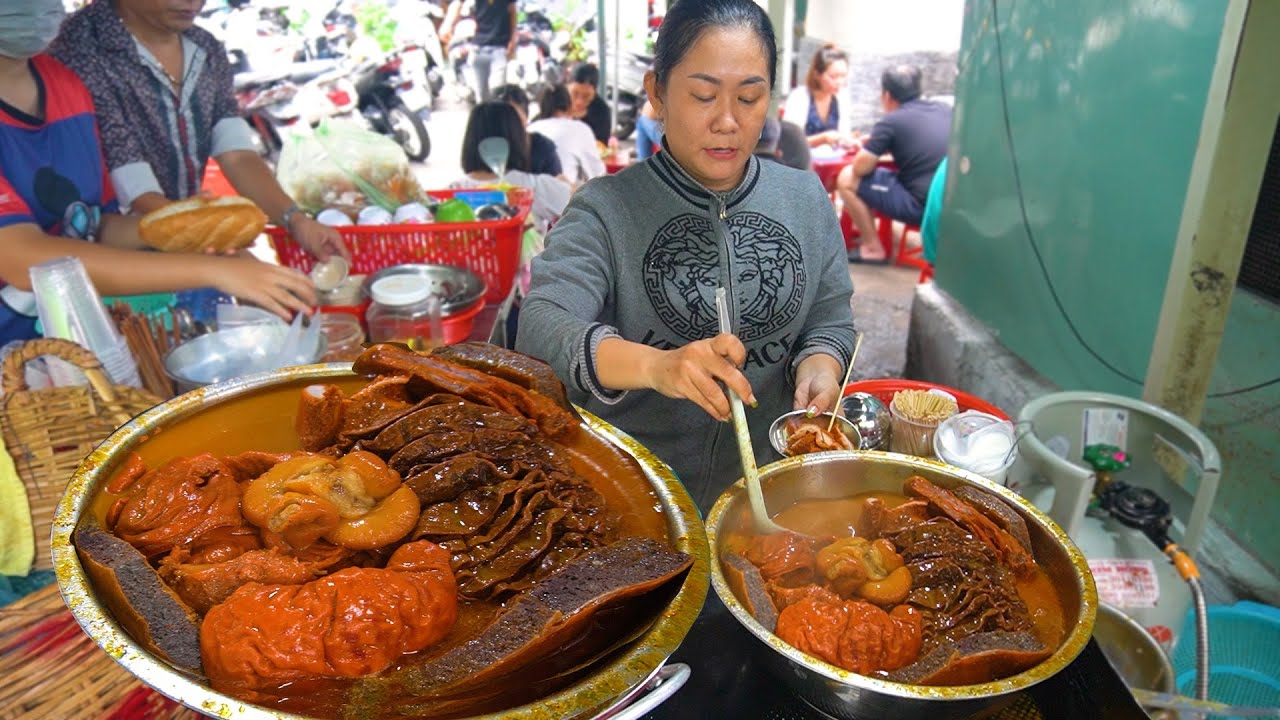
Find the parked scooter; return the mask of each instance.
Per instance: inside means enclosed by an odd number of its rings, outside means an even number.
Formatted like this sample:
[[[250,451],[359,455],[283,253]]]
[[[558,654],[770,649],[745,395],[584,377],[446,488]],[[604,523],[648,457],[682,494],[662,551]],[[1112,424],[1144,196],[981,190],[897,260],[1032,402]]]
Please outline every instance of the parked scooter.
[[[563,70],[558,60],[552,53],[551,46],[555,32],[551,20],[538,4],[524,3],[524,19],[516,26],[516,46],[515,57],[508,62],[506,73],[506,82],[522,87],[532,99],[539,97],[545,88],[563,81]]]
[[[428,86],[421,80],[416,80],[405,64],[405,57],[422,58],[421,49],[415,46],[358,64],[351,75],[358,98],[359,109],[374,131],[394,138],[412,161],[422,161],[429,155],[431,147],[429,135],[424,120],[431,110],[432,96]]]
[[[359,103],[355,86],[339,63],[330,59],[292,64],[280,71],[238,73],[233,80],[240,111],[256,132],[260,154],[271,160],[276,159],[282,147],[284,138],[289,132],[307,132],[325,118],[355,115]]]

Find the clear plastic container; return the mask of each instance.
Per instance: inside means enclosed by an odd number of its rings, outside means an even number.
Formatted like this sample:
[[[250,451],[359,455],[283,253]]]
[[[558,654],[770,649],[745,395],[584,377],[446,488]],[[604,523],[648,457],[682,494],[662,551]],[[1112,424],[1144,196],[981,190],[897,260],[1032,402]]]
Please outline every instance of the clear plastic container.
[[[363,352],[364,331],[357,316],[343,312],[321,314],[322,329],[327,339],[327,351],[321,362],[352,362]]]
[[[411,276],[391,276],[376,281],[370,288],[372,303],[366,313],[370,342],[401,342],[418,351],[427,351],[443,341],[442,317],[440,298],[432,293],[431,286],[420,278]]]

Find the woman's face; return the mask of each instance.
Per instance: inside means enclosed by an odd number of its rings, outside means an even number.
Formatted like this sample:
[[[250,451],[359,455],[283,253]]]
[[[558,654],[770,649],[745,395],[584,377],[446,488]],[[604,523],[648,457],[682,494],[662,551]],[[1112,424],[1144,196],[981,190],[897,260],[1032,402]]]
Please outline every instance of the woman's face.
[[[848,75],[848,64],[842,60],[837,60],[830,63],[820,77],[822,89],[827,93],[833,94],[838,92],[845,86]]]
[[[659,92],[653,74],[646,77],[646,89],[663,124],[668,147],[674,158],[695,179],[712,191],[729,191],[740,182],[746,165],[759,139],[769,107],[769,70],[764,46],[753,32],[744,28],[715,28],[705,32],[670,73],[666,87]]]

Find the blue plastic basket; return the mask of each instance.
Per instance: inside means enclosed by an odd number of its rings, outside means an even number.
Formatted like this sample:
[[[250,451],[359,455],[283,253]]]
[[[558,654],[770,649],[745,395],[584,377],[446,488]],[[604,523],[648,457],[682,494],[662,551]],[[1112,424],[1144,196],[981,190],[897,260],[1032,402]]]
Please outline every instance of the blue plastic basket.
[[[1208,609],[1210,656],[1209,700],[1240,706],[1280,707],[1280,620],[1280,608],[1246,601],[1230,606],[1213,606]],[[1193,610],[1188,614],[1172,657],[1179,693],[1192,696],[1195,688],[1195,619]]]

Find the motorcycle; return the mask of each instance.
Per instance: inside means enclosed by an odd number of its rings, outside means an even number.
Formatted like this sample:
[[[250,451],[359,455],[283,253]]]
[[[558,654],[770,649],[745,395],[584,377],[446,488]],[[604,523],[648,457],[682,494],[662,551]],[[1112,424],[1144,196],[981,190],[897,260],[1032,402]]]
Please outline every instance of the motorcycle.
[[[325,60],[292,64],[279,71],[237,73],[233,78],[234,89],[241,112],[255,132],[259,152],[270,161],[278,157],[285,136],[292,132],[307,132],[325,118],[352,115],[358,107],[358,97],[355,86],[347,76],[347,71],[335,61]]]
[[[555,32],[551,20],[540,7],[532,3],[526,3],[524,7],[524,19],[515,27],[516,39],[515,57],[507,64],[507,82],[522,87],[532,99],[539,97],[545,88],[563,81],[563,71],[558,60],[552,55],[551,46]]]
[[[430,113],[432,97],[424,72],[426,53],[420,48],[412,46],[358,64],[350,75],[357,95],[359,111],[375,132],[393,137],[412,161],[422,161],[429,155],[431,148],[430,138],[423,118]],[[421,79],[415,80],[415,73]]]

